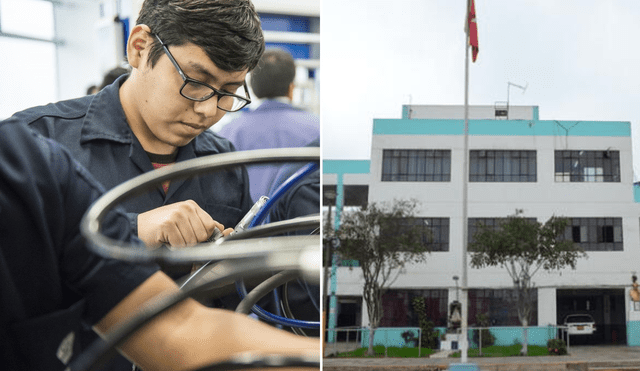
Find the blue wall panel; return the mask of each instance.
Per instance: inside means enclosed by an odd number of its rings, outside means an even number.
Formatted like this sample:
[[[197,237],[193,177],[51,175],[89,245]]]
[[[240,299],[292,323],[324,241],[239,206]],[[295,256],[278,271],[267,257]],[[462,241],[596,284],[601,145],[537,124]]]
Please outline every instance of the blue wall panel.
[[[640,346],[640,321],[628,321],[627,324],[627,345],[630,346]]]
[[[370,170],[370,160],[323,160],[323,174],[368,174]]]
[[[631,126],[629,122],[581,121],[547,121],[525,120],[469,120],[469,135],[532,136],[590,136],[631,137]],[[464,135],[464,120],[442,119],[373,119],[373,135]]]
[[[309,17],[277,14],[260,13],[261,24],[264,31],[295,32],[301,32],[306,33],[311,32],[311,21]],[[289,51],[295,59],[309,59],[311,54],[311,46],[307,44],[287,43],[266,43],[266,47],[278,47]]]

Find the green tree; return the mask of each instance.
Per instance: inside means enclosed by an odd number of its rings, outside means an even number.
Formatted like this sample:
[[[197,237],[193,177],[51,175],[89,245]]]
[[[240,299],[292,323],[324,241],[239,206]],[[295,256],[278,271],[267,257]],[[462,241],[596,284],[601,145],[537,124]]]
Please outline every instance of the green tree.
[[[565,239],[564,235],[569,223],[569,219],[552,216],[545,224],[516,215],[505,218],[497,227],[480,225],[479,231],[473,236],[474,242],[469,245],[469,250],[471,254],[471,267],[478,268],[493,266],[500,266],[505,268],[512,279],[517,295],[517,310],[519,319],[524,329],[524,339],[521,354],[526,355],[528,351],[528,335],[527,328],[533,307],[532,295],[534,291],[533,276],[541,269],[546,271],[559,270],[568,266],[574,269],[579,258],[587,256],[571,239]]]
[[[361,208],[352,212],[343,214],[342,220],[336,234],[340,238],[341,242],[335,252],[345,259],[358,260],[364,278],[363,297],[366,304],[370,323],[368,355],[374,355],[373,344],[374,334],[383,315],[382,302],[382,296],[387,289],[397,278],[407,263],[418,263],[426,261],[426,254],[429,250],[427,240],[429,235],[425,236],[425,229],[420,220],[415,218],[414,214],[418,203],[414,200],[397,200],[392,203],[380,205],[371,202],[366,208]]]
[[[434,322],[429,320],[426,313],[427,309],[424,297],[415,297],[412,299],[412,303],[414,310],[418,315],[419,322],[419,326],[422,332],[421,344],[418,346],[425,348],[435,349],[438,347],[439,339],[439,334],[434,328],[435,325]]]

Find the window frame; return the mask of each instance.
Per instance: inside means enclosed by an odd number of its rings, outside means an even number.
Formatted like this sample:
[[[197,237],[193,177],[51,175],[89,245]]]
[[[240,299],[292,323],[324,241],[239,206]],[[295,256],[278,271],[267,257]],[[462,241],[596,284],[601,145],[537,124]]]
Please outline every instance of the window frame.
[[[572,241],[585,251],[601,252],[620,251],[624,251],[624,238],[623,217],[575,217],[570,219],[570,224],[565,231],[564,238]]]
[[[475,149],[469,151],[469,172],[468,176],[469,182],[537,182],[537,150],[515,150]]]
[[[382,182],[451,182],[451,149],[383,149],[381,179]]]
[[[621,183],[620,150],[555,150],[554,155],[554,176],[555,182],[560,183],[572,182],[615,183]]]

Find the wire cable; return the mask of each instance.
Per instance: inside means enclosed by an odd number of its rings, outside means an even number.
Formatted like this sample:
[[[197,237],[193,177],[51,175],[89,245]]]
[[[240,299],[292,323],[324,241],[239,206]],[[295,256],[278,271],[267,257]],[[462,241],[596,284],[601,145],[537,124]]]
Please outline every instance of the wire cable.
[[[309,163],[297,171],[286,180],[276,189],[271,197],[260,211],[255,217],[249,226],[250,228],[259,225],[264,220],[275,203],[289,190],[306,176],[319,168],[318,163]]]
[[[299,273],[294,271],[284,271],[277,273],[261,283],[245,296],[243,300],[237,305],[235,312],[239,313],[248,314],[251,310],[252,306],[274,289],[286,283],[299,277]]]
[[[286,316],[291,319],[296,319],[292,311],[291,310],[289,303],[288,292],[288,286],[289,282],[288,282],[284,284],[283,289],[283,298],[281,302],[282,308]],[[306,337],[308,336],[305,331],[301,328],[291,327],[291,330],[298,335],[304,336]]]
[[[274,191],[273,196],[269,199],[265,205],[258,213],[249,225],[249,228],[253,228],[264,220],[275,203],[294,186],[305,177],[309,174],[318,169],[319,166],[315,163],[309,163],[297,171],[286,180]],[[320,328],[320,322],[315,322],[295,320],[273,314],[265,310],[261,307],[257,305],[253,305],[251,311],[263,320],[280,325],[292,327],[292,326],[304,328],[315,329]],[[246,287],[243,280],[238,280],[236,283],[237,292],[241,299],[244,299],[247,294]]]
[[[96,341],[92,345],[69,364],[69,371],[87,371],[99,366],[116,354],[115,348],[121,345],[132,334],[157,316],[188,298],[192,297],[201,291],[217,285],[222,281],[234,280],[246,276],[251,276],[280,265],[261,257],[239,259],[238,263],[233,267],[233,271],[224,276],[215,279],[189,289],[179,291],[169,297],[160,299],[149,305],[142,307],[134,318],[105,335],[105,339]],[[301,253],[305,250],[300,248]],[[319,362],[314,367],[318,367]]]
[[[133,243],[127,243],[110,238],[101,233],[101,226],[104,216],[118,204],[132,197],[143,193],[167,180],[172,180],[178,178],[184,178],[208,171],[212,171],[230,167],[256,163],[285,162],[298,162],[319,161],[320,150],[316,147],[299,148],[269,149],[224,153],[196,158],[178,163],[140,175],[121,184],[106,192],[88,209],[81,222],[80,229],[83,236],[87,241],[88,248],[100,256],[135,262],[176,262],[174,253],[186,250],[194,251],[194,248],[171,251],[167,249],[159,249],[153,250],[141,249]],[[199,260],[205,262],[215,258]]]

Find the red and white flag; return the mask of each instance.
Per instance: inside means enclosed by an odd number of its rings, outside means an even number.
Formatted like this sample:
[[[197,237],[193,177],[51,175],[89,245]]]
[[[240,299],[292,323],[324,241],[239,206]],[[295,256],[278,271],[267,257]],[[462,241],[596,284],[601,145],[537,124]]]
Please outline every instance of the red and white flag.
[[[469,0],[468,3],[467,23],[468,37],[468,42],[472,49],[472,61],[475,62],[479,51],[478,38],[478,32],[476,20],[476,14],[475,9],[474,0]]]

